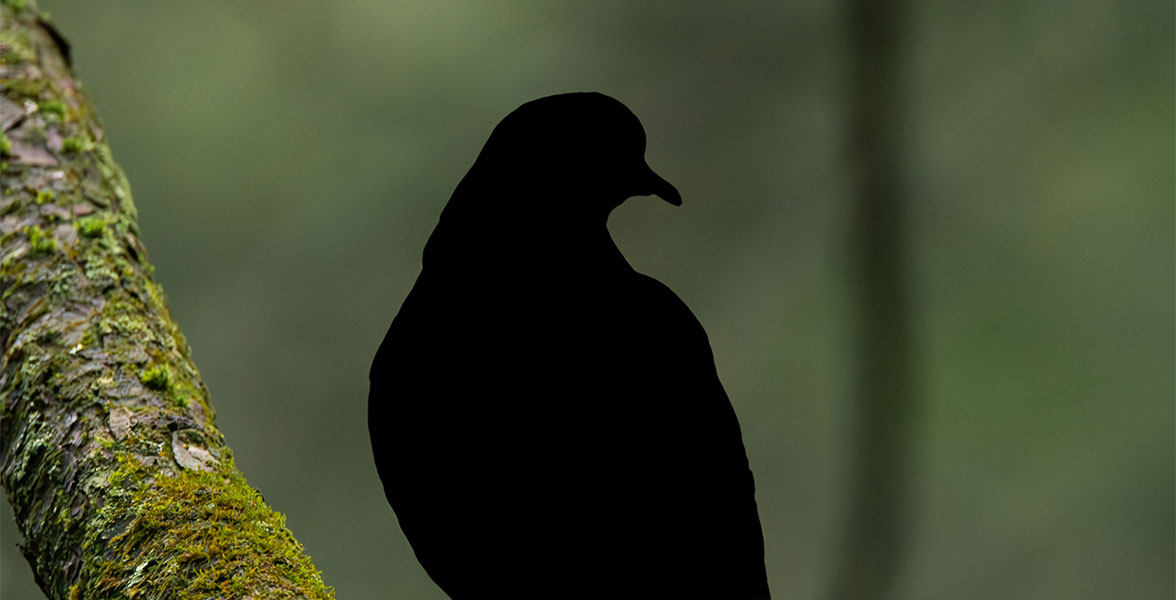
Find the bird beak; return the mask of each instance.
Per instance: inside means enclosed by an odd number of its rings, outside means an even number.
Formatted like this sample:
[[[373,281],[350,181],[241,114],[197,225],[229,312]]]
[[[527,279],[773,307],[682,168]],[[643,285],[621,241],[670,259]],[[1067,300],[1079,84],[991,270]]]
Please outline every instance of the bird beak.
[[[643,182],[642,188],[649,191],[645,193],[658,196],[667,202],[675,206],[682,206],[682,200],[681,195],[675,187],[656,173],[646,164],[645,167],[645,172],[642,176]]]

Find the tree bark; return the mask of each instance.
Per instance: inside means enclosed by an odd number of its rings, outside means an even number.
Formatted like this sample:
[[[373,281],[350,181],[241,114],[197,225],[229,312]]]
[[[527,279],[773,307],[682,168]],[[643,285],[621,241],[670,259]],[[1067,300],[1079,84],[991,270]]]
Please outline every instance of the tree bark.
[[[209,394],[191,360],[189,347],[172,319],[141,241],[128,182],[113,160],[97,115],[69,69],[67,43],[42,19],[33,2],[6,0],[0,11],[0,182],[0,346],[0,477],[26,542],[22,547],[41,588],[53,599],[130,598],[334,598],[302,547],[234,465],[232,454],[215,426]]]

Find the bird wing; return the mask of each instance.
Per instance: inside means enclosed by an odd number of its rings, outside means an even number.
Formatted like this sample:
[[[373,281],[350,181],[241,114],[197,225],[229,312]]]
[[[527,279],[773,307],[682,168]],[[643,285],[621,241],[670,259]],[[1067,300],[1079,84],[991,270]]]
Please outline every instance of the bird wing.
[[[667,529],[665,535],[676,539],[679,552],[671,553],[670,561],[691,565],[699,588],[726,597],[767,597],[762,534],[755,501],[754,482],[747,459],[736,414],[720,382],[707,335],[697,318],[674,292],[652,277],[636,274],[629,292],[633,312],[628,326],[640,332],[640,341],[630,355],[639,374],[632,379],[644,382],[645,412],[640,418],[659,433],[650,437],[652,442],[663,446],[667,458],[652,475],[663,493],[658,517]]]
[[[718,378],[706,333],[684,302],[657,280],[629,271],[619,279],[593,285],[525,285],[502,295],[484,287],[454,286],[423,274],[393,323],[373,365],[368,419],[380,476],[406,536],[429,574],[450,596],[566,596],[570,581],[586,596],[681,597],[767,597],[762,541],[752,481],[735,414]]]

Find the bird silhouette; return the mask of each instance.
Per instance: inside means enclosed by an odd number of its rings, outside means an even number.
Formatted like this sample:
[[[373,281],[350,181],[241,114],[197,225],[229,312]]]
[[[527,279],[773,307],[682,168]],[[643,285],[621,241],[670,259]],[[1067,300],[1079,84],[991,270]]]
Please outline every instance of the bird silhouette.
[[[632,269],[613,242],[606,227],[610,212],[631,196],[654,195],[680,206],[679,191],[651,170],[644,159],[645,133],[637,117],[619,101],[598,93],[571,93],[542,98],[522,105],[499,122],[466,176],[457,185],[424,249],[422,270],[377,351],[370,373],[369,428],[376,465],[388,499],[415,554],[432,579],[452,598],[765,598],[769,596],[753,482],[736,416],[719,380],[705,331],[686,305],[665,285]]]

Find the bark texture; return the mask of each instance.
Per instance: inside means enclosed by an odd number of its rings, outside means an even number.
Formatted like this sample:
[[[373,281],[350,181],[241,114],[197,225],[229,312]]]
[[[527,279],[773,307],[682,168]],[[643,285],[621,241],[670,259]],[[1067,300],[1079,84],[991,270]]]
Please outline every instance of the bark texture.
[[[26,542],[22,548],[43,591],[53,599],[128,598],[333,598],[333,594],[284,523],[282,515],[270,509],[234,466],[231,452],[214,423],[208,392],[191,360],[188,345],[170,315],[139,238],[135,208],[126,179],[111,157],[102,127],[68,64],[68,47],[30,2],[7,0],[0,7],[0,182],[0,346],[0,477]]]

